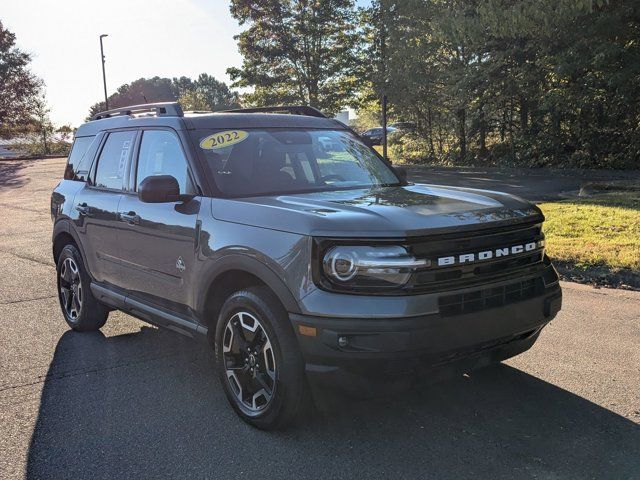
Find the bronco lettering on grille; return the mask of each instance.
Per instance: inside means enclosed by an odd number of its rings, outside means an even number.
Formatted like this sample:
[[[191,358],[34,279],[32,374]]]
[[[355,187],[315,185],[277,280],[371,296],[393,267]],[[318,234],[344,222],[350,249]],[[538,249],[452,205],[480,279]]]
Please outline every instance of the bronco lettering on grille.
[[[488,260],[495,258],[498,258],[526,253],[540,249],[544,247],[544,240],[539,240],[521,244],[515,245],[508,247],[499,248],[491,250],[486,250],[478,252],[460,254],[453,256],[446,256],[438,258],[437,263],[438,266],[450,266]]]

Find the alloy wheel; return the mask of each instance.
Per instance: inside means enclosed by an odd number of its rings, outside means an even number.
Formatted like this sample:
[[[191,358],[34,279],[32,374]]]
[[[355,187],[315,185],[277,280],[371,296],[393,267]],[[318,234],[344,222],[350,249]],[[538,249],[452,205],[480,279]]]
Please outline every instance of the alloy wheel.
[[[275,392],[277,374],[275,356],[272,345],[267,333],[258,319],[252,314],[246,311],[238,311],[228,321],[224,331],[223,342],[223,359],[228,382],[239,404],[250,414],[258,414],[268,406]]]
[[[63,308],[69,319],[76,320],[80,314],[82,306],[82,284],[78,266],[72,258],[66,258],[61,266],[59,276],[59,286],[61,302]]]

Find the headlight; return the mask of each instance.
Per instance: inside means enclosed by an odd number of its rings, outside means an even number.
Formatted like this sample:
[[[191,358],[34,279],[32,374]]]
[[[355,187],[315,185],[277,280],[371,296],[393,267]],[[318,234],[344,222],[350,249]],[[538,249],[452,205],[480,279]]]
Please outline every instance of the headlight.
[[[352,287],[399,287],[405,285],[414,271],[429,264],[428,260],[414,258],[404,247],[396,245],[388,246],[334,246],[325,253],[323,260],[323,270],[327,279],[337,286]]]

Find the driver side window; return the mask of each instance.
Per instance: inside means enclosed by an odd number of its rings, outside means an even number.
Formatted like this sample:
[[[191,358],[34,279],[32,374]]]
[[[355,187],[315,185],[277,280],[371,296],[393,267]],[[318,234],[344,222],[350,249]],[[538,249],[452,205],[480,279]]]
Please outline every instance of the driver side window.
[[[188,164],[181,147],[178,139],[172,132],[164,130],[147,130],[143,132],[138,159],[136,181],[137,189],[144,179],[150,176],[163,175],[171,175],[177,180],[180,187],[180,194],[195,194],[195,189],[189,173]]]

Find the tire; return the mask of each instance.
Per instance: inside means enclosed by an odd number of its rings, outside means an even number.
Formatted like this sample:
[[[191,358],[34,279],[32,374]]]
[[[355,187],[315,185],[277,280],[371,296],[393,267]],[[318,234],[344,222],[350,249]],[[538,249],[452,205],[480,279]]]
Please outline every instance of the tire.
[[[91,281],[76,245],[68,244],[63,249],[59,256],[57,266],[57,279],[58,297],[63,315],[68,325],[75,331],[85,332],[99,330],[106,322],[109,312],[108,308],[96,300],[91,291],[90,287]]]
[[[308,392],[303,359],[293,330],[285,310],[272,292],[267,287],[253,287],[232,294],[222,306],[216,327],[215,342],[216,369],[229,403],[243,420],[253,426],[265,430],[281,429],[290,424],[307,404]]]

